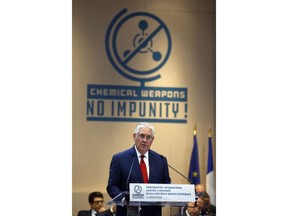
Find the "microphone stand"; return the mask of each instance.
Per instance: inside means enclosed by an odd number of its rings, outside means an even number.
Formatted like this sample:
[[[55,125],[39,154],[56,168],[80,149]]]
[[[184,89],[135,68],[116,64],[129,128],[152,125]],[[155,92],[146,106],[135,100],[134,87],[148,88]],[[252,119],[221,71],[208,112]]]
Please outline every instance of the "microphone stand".
[[[174,168],[168,164],[168,166],[179,174],[192,184],[194,183],[190,180],[190,179],[186,177]]]
[[[192,184],[194,183],[190,180],[190,179],[186,177],[174,168],[168,164],[169,167],[171,168],[183,177]],[[195,198],[197,201],[198,197],[198,193],[196,191],[196,187],[195,190]]]

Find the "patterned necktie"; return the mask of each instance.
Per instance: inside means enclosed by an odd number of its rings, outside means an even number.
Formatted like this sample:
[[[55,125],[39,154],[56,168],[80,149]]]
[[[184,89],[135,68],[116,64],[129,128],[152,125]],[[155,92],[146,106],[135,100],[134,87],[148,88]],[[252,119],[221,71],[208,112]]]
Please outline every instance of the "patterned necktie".
[[[144,161],[144,157],[146,156],[142,155],[139,157],[141,157],[140,166],[142,174],[144,181],[144,183],[148,183],[148,177],[146,165]]]

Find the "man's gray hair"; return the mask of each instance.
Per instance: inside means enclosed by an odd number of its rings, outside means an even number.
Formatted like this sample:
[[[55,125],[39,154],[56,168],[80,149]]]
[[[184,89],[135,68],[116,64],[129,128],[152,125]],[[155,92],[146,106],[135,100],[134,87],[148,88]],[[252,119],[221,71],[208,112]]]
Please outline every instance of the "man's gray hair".
[[[144,122],[142,122],[138,124],[134,130],[134,134],[138,134],[138,133],[140,130],[140,128],[150,128],[152,130],[152,134],[154,137],[155,131],[154,126],[150,123]]]

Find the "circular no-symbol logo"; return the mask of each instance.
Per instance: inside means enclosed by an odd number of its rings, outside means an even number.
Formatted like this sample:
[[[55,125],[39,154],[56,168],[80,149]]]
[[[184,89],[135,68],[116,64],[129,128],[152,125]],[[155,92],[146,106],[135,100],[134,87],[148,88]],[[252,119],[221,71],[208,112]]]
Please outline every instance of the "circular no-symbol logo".
[[[114,17],[109,26],[106,35],[105,43],[107,56],[115,69],[123,76],[131,80],[140,82],[144,85],[145,82],[153,81],[160,78],[159,70],[167,61],[171,52],[171,37],[168,29],[161,19],[154,15],[146,12],[138,12],[127,14],[127,9],[123,9]]]
[[[134,192],[138,194],[140,194],[142,190],[142,187],[139,185],[135,185],[134,188]]]

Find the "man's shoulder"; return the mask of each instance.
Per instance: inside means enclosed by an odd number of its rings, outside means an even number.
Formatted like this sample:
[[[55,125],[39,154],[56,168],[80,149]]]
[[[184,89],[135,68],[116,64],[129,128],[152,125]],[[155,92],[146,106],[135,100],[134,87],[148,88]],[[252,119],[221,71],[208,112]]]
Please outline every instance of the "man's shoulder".
[[[99,213],[99,216],[111,216],[114,214],[110,212],[110,209],[108,209]]]
[[[135,151],[133,147],[128,149],[127,149],[123,151],[119,152],[115,154],[114,153],[114,157],[121,157],[125,156],[126,158],[127,154],[134,155]]]
[[[216,206],[212,204],[210,204],[210,211],[216,213]]]
[[[157,152],[150,149],[149,152],[149,157],[156,159],[163,160],[165,157],[162,155],[158,153]]]
[[[91,211],[89,210],[81,210],[78,212],[78,216],[91,216]]]

